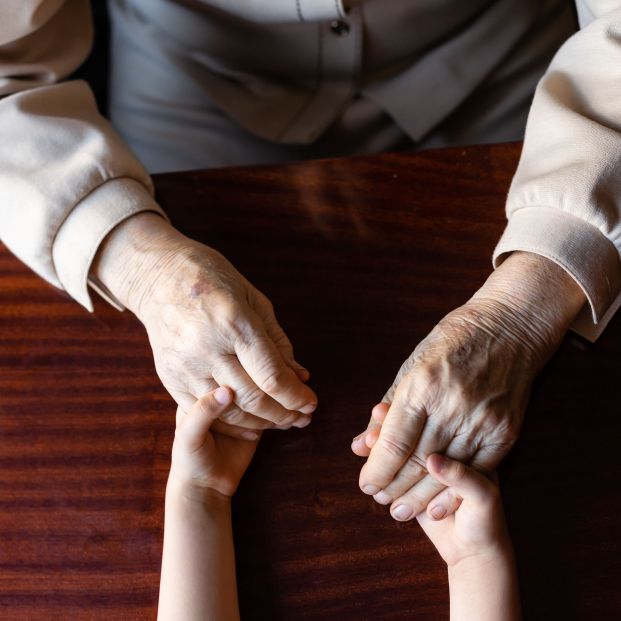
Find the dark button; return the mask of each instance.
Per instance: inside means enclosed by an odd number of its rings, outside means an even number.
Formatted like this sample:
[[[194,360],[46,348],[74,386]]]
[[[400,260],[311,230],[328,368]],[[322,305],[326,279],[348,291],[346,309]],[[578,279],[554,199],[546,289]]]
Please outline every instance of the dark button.
[[[335,34],[339,36],[346,36],[349,34],[350,28],[346,21],[338,20],[333,20],[330,24],[331,31]]]

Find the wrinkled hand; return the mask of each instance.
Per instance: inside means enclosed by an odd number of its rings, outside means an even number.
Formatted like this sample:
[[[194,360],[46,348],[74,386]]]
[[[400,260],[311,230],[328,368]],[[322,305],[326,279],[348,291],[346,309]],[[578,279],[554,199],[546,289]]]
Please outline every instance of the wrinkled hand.
[[[431,453],[441,453],[483,472],[493,471],[518,437],[533,378],[559,344],[569,324],[583,303],[584,297],[573,281],[556,265],[541,257],[524,253],[516,253],[491,275],[484,287],[463,306],[446,316],[420,344],[402,366],[394,382],[381,403],[374,408],[374,416],[366,432],[354,439],[352,451],[368,458],[360,473],[360,488],[381,504],[390,504],[394,519],[408,520],[421,513],[434,498],[430,510],[436,518],[451,514],[458,508],[459,499],[426,472],[425,462]]]
[[[197,399],[219,386],[228,386],[234,391],[236,407],[228,409],[221,420],[229,425],[227,433],[247,434],[243,429],[261,429],[277,426],[283,428],[307,425],[317,402],[315,394],[305,383],[309,373],[295,361],[291,344],[276,319],[270,301],[246,280],[220,253],[180,234],[160,217],[152,214],[140,214],[129,219],[126,227],[108,241],[98,265],[99,278],[145,325],[153,351],[157,374],[180,407],[189,412]]]
[[[392,514],[396,519],[407,520],[424,510],[429,501],[444,487],[426,472],[425,461],[431,453],[439,452],[483,471],[491,471],[506,454],[518,435],[534,374],[533,359],[519,342],[498,326],[498,309],[469,304],[455,311],[442,320],[404,363],[383,401],[389,407],[378,438],[360,475],[361,489],[382,504],[392,503]]]

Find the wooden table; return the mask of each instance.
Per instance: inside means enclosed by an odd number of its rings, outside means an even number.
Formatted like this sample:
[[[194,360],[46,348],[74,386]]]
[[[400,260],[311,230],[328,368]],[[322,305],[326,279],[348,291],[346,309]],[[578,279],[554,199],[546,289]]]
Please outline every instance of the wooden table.
[[[489,273],[491,252],[504,224],[503,201],[520,149],[510,145],[303,163],[284,166],[163,175],[156,178],[159,199],[178,228],[220,249],[272,300],[321,399],[315,421],[308,429],[268,433],[237,496],[235,522],[242,614],[245,620],[447,620],[448,598],[445,568],[416,523],[396,524],[383,509],[357,490],[360,461],[349,451],[350,439],[365,426],[371,406],[382,396],[403,359],[444,314],[467,299]],[[155,617],[161,550],[164,490],[173,430],[173,404],[157,380],[145,334],[136,320],[99,302],[94,316],[46,284],[3,249],[0,253],[0,614],[1,620],[141,620]],[[517,552],[526,620],[612,620],[621,612],[619,405],[621,322],[618,316],[595,346],[570,335],[535,387],[521,440],[501,470],[506,507]]]

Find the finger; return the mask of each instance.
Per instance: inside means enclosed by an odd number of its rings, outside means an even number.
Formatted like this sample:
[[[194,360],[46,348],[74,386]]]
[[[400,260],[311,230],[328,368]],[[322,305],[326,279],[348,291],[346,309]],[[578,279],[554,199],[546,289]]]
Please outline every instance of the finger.
[[[462,497],[458,494],[454,488],[450,487],[445,489],[428,503],[427,512],[432,519],[439,520],[448,517],[457,511],[462,501]],[[478,451],[469,463],[470,467],[483,473],[494,485],[498,486],[498,478],[496,472],[486,475],[485,470],[490,461],[489,457],[485,451]],[[448,455],[465,463],[466,459],[454,455]]]
[[[270,421],[244,411],[239,407],[235,405],[222,414],[219,420],[229,426],[243,428],[256,431],[271,429],[275,427],[274,423]]]
[[[414,451],[410,456],[394,478],[388,485],[373,496],[375,501],[383,505],[391,504],[395,499],[402,497],[405,493],[416,485],[427,475],[426,468]]]
[[[369,457],[371,450],[366,444],[366,437],[367,431],[366,431],[353,438],[351,445],[351,449],[354,454],[360,457]]]
[[[310,377],[310,372],[304,367],[295,361],[289,364],[290,368],[294,371],[296,375],[301,381],[305,383],[309,381]]]
[[[439,493],[445,489],[445,485],[439,482],[434,478],[428,474],[426,474],[404,494],[393,501],[390,510],[392,517],[399,521],[407,521],[424,512],[430,501]]]
[[[285,362],[279,350],[267,334],[255,334],[251,341],[241,340],[237,342],[235,350],[239,361],[246,372],[259,389],[287,410],[310,414],[317,408],[317,398],[315,394],[307,385],[303,383],[292,369]]]
[[[372,420],[376,423],[380,425],[384,422],[389,411],[391,403],[387,402],[379,402],[372,410]]]
[[[352,452],[361,457],[368,457],[370,450],[377,440],[382,423],[386,416],[390,406],[386,403],[380,403],[375,406],[372,411],[372,415],[366,430],[353,438],[351,448]]]
[[[275,315],[272,303],[263,293],[255,289],[255,302],[252,306],[259,317],[263,322],[266,332],[279,350],[285,363],[292,369],[301,381],[307,382],[310,377],[309,371],[295,359],[291,342],[278,322]]]
[[[473,469],[485,474],[494,472],[497,467],[500,463],[502,459],[507,453],[508,449],[505,445],[489,444],[483,444],[475,454],[473,455],[468,464]]]
[[[245,428],[251,430],[259,430],[274,428],[274,423],[245,412],[240,408],[233,404],[223,412],[219,420],[234,428]],[[192,385],[192,392],[196,400],[207,394],[218,387],[218,383],[215,380],[207,378],[199,381],[195,381]],[[227,427],[225,424],[219,432],[234,437],[239,437],[238,431],[233,431],[227,434]]]
[[[185,416],[186,415],[184,410],[179,406],[177,406],[176,415],[176,428],[179,428],[181,422]]]
[[[310,378],[310,372],[295,359],[292,345],[289,339],[274,317],[273,320],[266,322],[266,328],[268,335],[279,350],[284,361],[294,372],[299,379],[303,382],[307,382]]]
[[[177,414],[177,423],[180,418],[180,414],[184,414],[190,411],[196,402],[196,397],[188,392],[182,392],[170,391],[170,393],[173,398],[178,405]]]
[[[436,481],[445,486],[450,487],[460,496],[467,501],[484,502],[488,499],[490,491],[494,486],[492,482],[485,476],[473,468],[469,467],[458,461],[442,455],[434,454],[427,459],[427,467],[430,474]]]
[[[435,452],[443,453],[461,461],[469,459],[470,455],[466,446],[454,440],[452,431],[443,426],[436,425],[431,417],[427,417],[425,424],[415,449],[389,484],[373,497],[379,504],[388,504],[401,497],[412,488],[427,475],[426,460],[429,455]],[[424,495],[422,488],[418,488],[417,493]],[[413,507],[414,512],[418,507]]]
[[[391,406],[381,428],[378,440],[374,445],[368,458],[360,473],[360,487],[364,493],[374,495],[390,483],[414,450],[425,423],[426,417],[426,411],[422,408],[412,405],[409,400],[400,397],[398,391],[395,400]]]
[[[365,445],[371,450],[379,438],[381,428],[378,426],[368,431],[365,437]]]
[[[235,356],[229,356],[225,363],[213,370],[214,379],[221,385],[233,386],[235,393],[235,403],[241,410],[271,422],[278,426],[290,426],[303,427],[309,424],[311,420],[310,416],[287,410],[281,405],[257,387]]]
[[[214,421],[210,428],[212,432],[238,439],[242,439],[248,441],[258,441],[261,435],[261,431],[253,430],[246,428],[228,424],[219,419]]]
[[[446,487],[430,501],[427,506],[427,515],[433,520],[441,520],[453,514],[459,507],[463,499],[451,488],[446,488]]]
[[[233,392],[228,388],[222,386],[207,394],[197,401],[183,419],[182,423],[178,429],[178,434],[182,439],[189,451],[197,450],[204,442],[205,437],[211,426],[218,418],[233,402]]]

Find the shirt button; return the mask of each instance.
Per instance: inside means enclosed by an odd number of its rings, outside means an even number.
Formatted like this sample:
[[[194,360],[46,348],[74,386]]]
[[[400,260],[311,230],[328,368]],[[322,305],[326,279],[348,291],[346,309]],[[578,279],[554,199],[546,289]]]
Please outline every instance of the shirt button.
[[[330,24],[330,28],[332,32],[336,35],[341,36],[346,36],[349,34],[350,28],[346,21],[339,20],[333,20]]]

